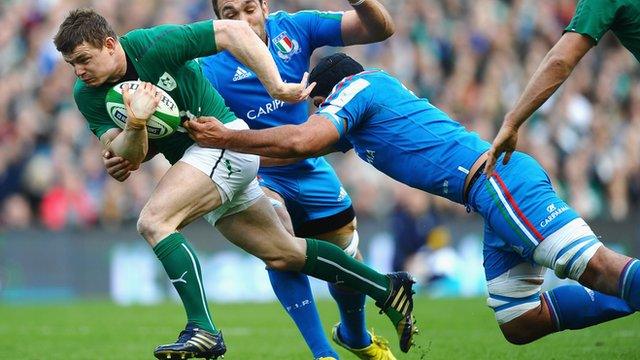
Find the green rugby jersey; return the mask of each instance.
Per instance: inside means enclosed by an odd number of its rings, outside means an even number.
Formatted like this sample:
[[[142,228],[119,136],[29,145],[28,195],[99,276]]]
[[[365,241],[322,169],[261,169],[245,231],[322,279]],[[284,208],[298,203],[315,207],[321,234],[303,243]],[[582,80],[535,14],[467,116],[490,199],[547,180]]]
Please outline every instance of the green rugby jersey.
[[[611,30],[625,47],[640,61],[640,1],[636,0],[580,0],[577,5],[575,14],[570,23],[564,31],[575,32],[591,37],[597,45],[606,31]]]
[[[212,20],[208,20],[187,25],[163,25],[147,29],[134,30],[121,37],[119,40],[128,58],[128,66],[133,65],[135,72],[140,80],[149,82],[167,91],[176,102],[182,116],[189,114],[195,116],[214,116],[225,124],[237,118],[225,104],[223,99],[204,76],[198,63],[192,59],[215,54],[216,50]],[[118,127],[110,118],[106,109],[105,98],[109,89],[116,84],[112,83],[96,87],[89,87],[79,78],[74,85],[74,99],[79,109],[86,119],[92,132],[99,138],[109,129]],[[161,139],[149,139],[150,146],[162,153],[173,164],[181,158],[184,152],[193,142],[184,130],[179,128],[181,130]],[[121,81],[129,80],[126,75]],[[131,69],[127,69],[128,75]]]

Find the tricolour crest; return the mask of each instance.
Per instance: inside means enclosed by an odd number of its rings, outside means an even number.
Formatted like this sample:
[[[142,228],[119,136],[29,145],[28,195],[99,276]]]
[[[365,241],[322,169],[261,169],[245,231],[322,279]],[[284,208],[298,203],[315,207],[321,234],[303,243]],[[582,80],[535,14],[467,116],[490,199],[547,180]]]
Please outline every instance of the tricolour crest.
[[[286,31],[276,36],[272,41],[276,48],[278,56],[283,60],[287,61],[294,55],[300,52],[300,47],[297,41],[291,38]]]

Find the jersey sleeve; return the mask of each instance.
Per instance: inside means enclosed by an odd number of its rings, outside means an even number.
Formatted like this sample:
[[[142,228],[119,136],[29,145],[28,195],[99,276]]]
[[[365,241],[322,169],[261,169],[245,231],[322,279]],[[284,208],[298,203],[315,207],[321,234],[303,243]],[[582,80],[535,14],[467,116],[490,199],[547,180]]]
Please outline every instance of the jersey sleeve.
[[[343,15],[342,12],[301,11],[300,11],[292,16],[294,20],[306,33],[309,39],[311,48],[313,49],[325,46],[331,46],[340,47],[344,46],[342,38],[341,24]]]
[[[368,118],[368,111],[370,106],[372,93],[371,88],[371,83],[362,77],[357,79],[345,81],[337,85],[336,88],[318,110],[316,114],[324,116],[332,122],[338,131],[341,139],[350,131]]]
[[[107,112],[105,102],[103,98],[90,94],[88,89],[80,84],[78,80],[74,88],[74,100],[79,110],[86,120],[90,129],[99,140],[105,132],[113,128],[119,128],[110,118]]]
[[[176,25],[172,24],[162,25],[148,29],[142,29],[133,31],[125,35],[128,43],[132,45],[137,49],[138,56],[148,62],[165,63],[163,64],[178,66],[184,64],[186,61],[214,54],[217,52],[212,20],[208,20],[184,25]]]
[[[580,0],[577,5],[575,13],[569,25],[565,28],[565,32],[573,32],[588,36],[597,44],[605,33],[610,29],[615,19],[618,8],[615,3],[609,0]]]

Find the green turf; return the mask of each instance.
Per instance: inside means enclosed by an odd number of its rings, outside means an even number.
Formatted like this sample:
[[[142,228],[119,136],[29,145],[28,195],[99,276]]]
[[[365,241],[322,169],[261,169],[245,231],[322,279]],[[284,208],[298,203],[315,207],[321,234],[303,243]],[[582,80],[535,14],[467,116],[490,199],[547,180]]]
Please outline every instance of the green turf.
[[[0,305],[0,359],[152,359],[152,351],[155,345],[173,341],[183,323],[183,313],[178,305],[172,304],[148,307],[120,307],[104,302],[82,302],[66,305]],[[396,337],[389,323],[370,306],[368,315],[369,325],[392,342],[392,346],[399,359],[620,359],[640,359],[640,316],[632,316],[586,330],[567,332],[550,336],[534,344],[520,347],[508,344],[501,336],[491,312],[484,304],[484,299],[456,299],[436,300],[419,298],[416,305],[416,314],[422,331],[417,340],[419,346],[406,355],[400,353],[396,344]],[[211,305],[215,322],[223,330],[228,349],[225,359],[311,359],[302,339],[277,303],[259,304]],[[337,319],[337,311],[331,301],[320,301],[319,306],[328,334],[332,325]],[[347,353],[339,350],[343,359],[356,359]]]

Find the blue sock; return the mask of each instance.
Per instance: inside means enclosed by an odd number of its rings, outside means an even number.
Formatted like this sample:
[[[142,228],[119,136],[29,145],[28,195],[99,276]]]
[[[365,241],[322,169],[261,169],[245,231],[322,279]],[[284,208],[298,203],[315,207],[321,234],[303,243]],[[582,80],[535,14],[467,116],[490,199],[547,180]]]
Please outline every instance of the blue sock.
[[[338,358],[337,354],[330,345],[325,335],[314,301],[307,275],[297,272],[279,271],[268,269],[269,278],[274,292],[282,305],[295,323],[315,358],[326,357],[333,357]]]
[[[627,264],[622,271],[619,282],[619,289],[620,297],[626,301],[630,306],[630,307],[636,311],[640,310],[640,270],[640,261],[637,259],[632,259]]]
[[[328,287],[331,294],[338,306],[340,314],[341,322],[338,331],[341,341],[350,347],[356,349],[360,349],[369,346],[372,341],[366,329],[365,314],[365,307],[366,295],[349,289],[342,288],[332,283],[328,283]]]
[[[591,290],[579,285],[568,285],[558,287],[542,294],[548,306],[558,331],[569,329],[580,329],[628,315],[634,312],[625,301],[619,298]]]

